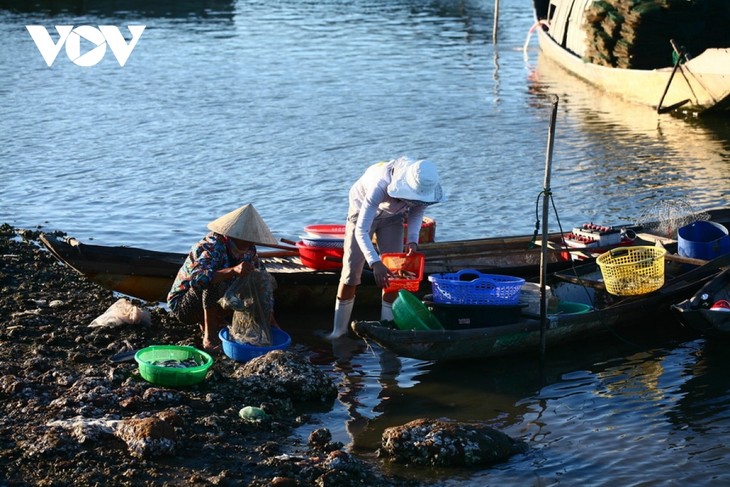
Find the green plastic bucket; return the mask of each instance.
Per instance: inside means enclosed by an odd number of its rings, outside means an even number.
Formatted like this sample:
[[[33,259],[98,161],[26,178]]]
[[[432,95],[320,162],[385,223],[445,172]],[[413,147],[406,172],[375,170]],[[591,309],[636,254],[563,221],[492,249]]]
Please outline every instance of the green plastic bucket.
[[[392,306],[394,321],[397,327],[402,330],[443,330],[443,326],[430,310],[417,297],[407,290],[402,289],[398,291],[398,296]]]

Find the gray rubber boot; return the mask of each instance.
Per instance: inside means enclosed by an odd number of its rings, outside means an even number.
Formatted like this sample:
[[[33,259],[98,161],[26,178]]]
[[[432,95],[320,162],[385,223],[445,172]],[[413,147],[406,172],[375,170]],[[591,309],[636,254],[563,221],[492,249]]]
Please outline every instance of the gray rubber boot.
[[[354,304],[354,298],[352,299],[343,301],[336,299],[333,330],[329,337],[330,338],[337,338],[348,334],[350,320]]]

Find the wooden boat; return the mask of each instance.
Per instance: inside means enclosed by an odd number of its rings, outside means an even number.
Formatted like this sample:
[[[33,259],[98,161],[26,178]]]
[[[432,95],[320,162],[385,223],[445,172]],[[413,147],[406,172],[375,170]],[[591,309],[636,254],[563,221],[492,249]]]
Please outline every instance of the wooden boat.
[[[544,335],[545,347],[551,347],[586,338],[594,339],[601,334],[628,326],[645,326],[653,321],[658,313],[668,310],[672,304],[690,295],[720,272],[721,267],[730,264],[730,254],[699,265],[698,261],[667,253],[665,260],[665,281],[662,287],[652,292],[636,296],[615,296],[608,293],[596,263],[585,264],[568,271],[560,271],[549,275],[548,282],[552,292],[561,302],[584,304],[588,312],[548,314]],[[366,340],[371,340],[382,347],[400,356],[426,360],[449,361],[482,359],[531,352],[538,353],[542,347],[542,321],[538,314],[524,312],[515,322],[467,329],[421,330],[403,330],[395,326],[394,322],[355,321],[350,325],[355,334]],[[687,270],[689,264],[693,269]]]
[[[175,276],[187,255],[180,253],[162,252],[123,246],[104,246],[85,244],[73,238],[61,238],[48,234],[41,234],[40,241],[57,258],[90,280],[106,288],[147,301],[165,301]],[[426,258],[425,275],[444,272],[452,272],[466,268],[526,277],[536,276],[540,260],[540,246],[534,246],[532,235],[426,243],[419,248]],[[277,281],[276,299],[277,307],[286,308],[301,306],[312,308],[331,307],[334,302],[339,279],[339,270],[317,271],[304,266],[296,253],[284,251],[262,252],[260,254],[265,265]],[[559,245],[560,235],[553,233],[550,237],[553,247],[549,254],[549,269],[556,270],[570,265],[571,252],[583,259],[592,259],[605,249],[567,249]],[[365,272],[358,293],[358,303],[378,303],[381,294],[370,273]],[[424,280],[422,294],[429,291],[430,285]]]
[[[74,238],[62,238],[49,234],[41,234],[38,239],[55,257],[91,281],[116,292],[147,301],[156,302],[165,302],[176,275],[186,258],[186,253],[163,252],[124,246],[105,246],[86,244]],[[295,251],[261,251],[260,255],[266,267],[277,280],[275,295],[277,307],[286,308],[302,305],[313,307],[333,306],[340,274],[329,271],[315,271],[304,266]],[[366,301],[380,299],[378,291],[371,276],[363,275],[362,294]]]
[[[672,24],[656,13],[653,18],[645,17],[638,19],[638,9],[626,12],[600,10],[594,0],[533,0],[536,22],[534,26],[541,51],[567,71],[607,92],[615,94],[627,100],[656,108],[661,113],[679,109],[690,112],[727,112],[730,108],[730,31],[722,29],[724,35],[700,42],[697,35],[682,37],[684,33],[700,25],[699,32],[710,31],[702,28],[703,23],[720,22],[716,14],[704,14],[688,10],[683,18],[681,13],[670,12],[665,15],[683,24],[672,30]],[[640,56],[626,55],[627,42],[635,42],[637,53],[643,52],[639,46],[641,35],[627,27],[630,17],[636,24],[649,26],[653,22],[651,34],[642,36],[647,42],[642,50],[647,52],[659,43],[659,49],[655,56],[646,58],[640,67],[616,67],[620,58],[632,59]],[[690,46],[698,52],[687,53],[682,49],[682,45]],[[594,45],[600,45],[603,51],[596,55]],[[612,2],[601,2],[604,7]]]
[[[711,336],[730,337],[730,309],[714,305],[722,300],[730,302],[730,268],[727,268],[716,277],[707,283],[690,298],[673,305],[671,308],[682,324],[704,335]]]
[[[108,289],[143,300],[164,302],[175,277],[186,256],[182,253],[162,252],[124,246],[102,246],[83,243],[72,237],[62,238],[52,234],[42,234],[38,239],[55,257],[90,280]],[[425,243],[418,248],[425,254],[425,275],[470,269],[529,278],[537,276],[540,262],[541,247],[535,244],[533,235],[523,235]],[[295,251],[261,251],[263,262],[277,280],[276,300],[278,308],[328,308],[333,306],[339,279],[339,270],[317,271],[304,266]],[[569,267],[573,258],[590,261],[609,247],[585,248],[567,248],[561,244],[561,234],[549,234],[548,270],[553,271]],[[378,304],[381,292],[368,272],[363,274],[363,283],[358,289],[358,304]],[[636,244],[652,243],[658,238],[648,233],[641,233],[642,228],[656,228],[654,223],[642,225],[614,226],[617,230],[637,233]],[[730,222],[730,208],[718,208],[704,211],[712,221]],[[418,295],[430,293],[430,284],[425,278]]]

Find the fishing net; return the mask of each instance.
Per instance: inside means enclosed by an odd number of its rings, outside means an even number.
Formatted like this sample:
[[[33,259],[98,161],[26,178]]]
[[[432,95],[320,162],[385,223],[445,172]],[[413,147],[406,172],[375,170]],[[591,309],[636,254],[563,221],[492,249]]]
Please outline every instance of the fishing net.
[[[668,200],[659,202],[645,211],[636,223],[641,226],[649,233],[667,238],[676,239],[678,229],[694,222],[704,220],[709,220],[710,216],[704,212],[696,212],[691,205],[687,201]]]
[[[229,329],[229,336],[233,341],[254,346],[271,346],[272,338],[270,321],[273,310],[273,301],[272,297],[275,285],[273,277],[264,270],[257,270],[235,280],[219,302],[223,308],[234,311],[231,325]]]
[[[730,3],[725,0],[596,0],[586,7],[583,28],[586,34],[586,49],[583,55],[586,61],[602,65],[630,69],[653,69],[672,65],[674,61],[670,40],[674,40],[677,46],[684,46],[690,55],[697,55],[709,47],[730,47],[730,36],[727,26],[730,21]]]

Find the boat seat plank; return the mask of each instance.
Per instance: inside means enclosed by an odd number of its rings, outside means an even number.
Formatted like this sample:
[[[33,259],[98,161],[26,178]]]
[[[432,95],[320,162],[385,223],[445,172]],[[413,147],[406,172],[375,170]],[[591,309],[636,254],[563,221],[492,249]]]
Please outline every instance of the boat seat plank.
[[[658,244],[664,247],[677,245],[677,240],[649,233],[641,232],[637,232],[637,238],[646,242],[651,243]]]

